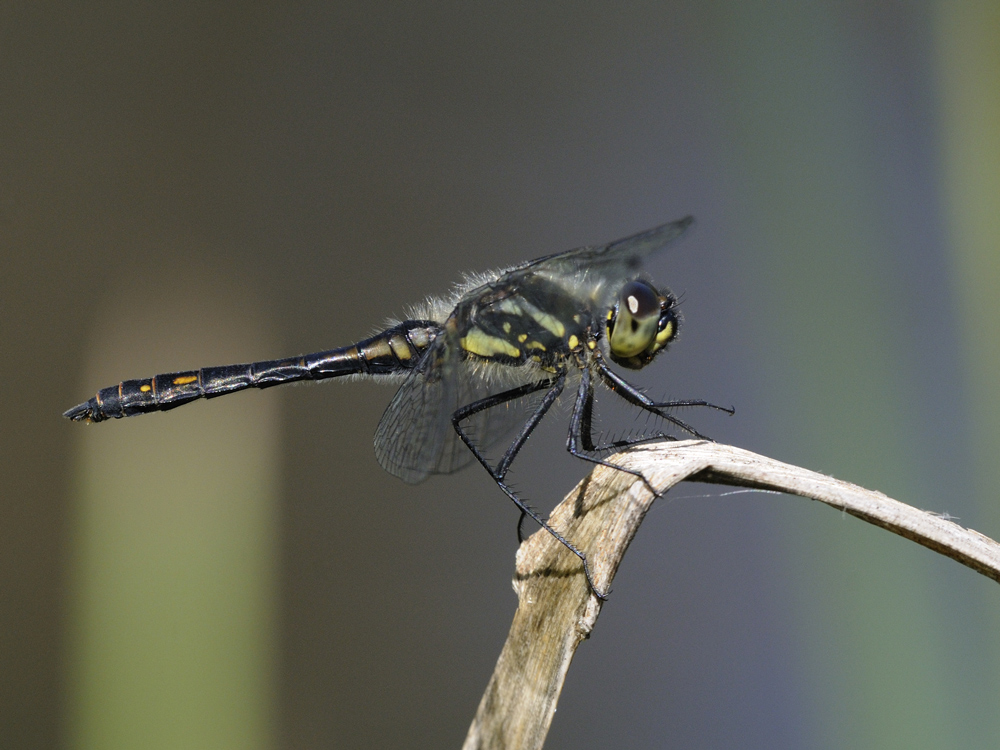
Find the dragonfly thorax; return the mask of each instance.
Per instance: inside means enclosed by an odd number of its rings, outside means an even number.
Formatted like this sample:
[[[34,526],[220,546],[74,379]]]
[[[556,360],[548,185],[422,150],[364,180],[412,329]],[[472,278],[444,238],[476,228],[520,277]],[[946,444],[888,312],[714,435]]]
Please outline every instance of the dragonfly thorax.
[[[465,355],[514,366],[532,362],[546,369],[558,368],[561,363],[588,340],[588,333],[594,326],[594,312],[589,300],[581,298],[563,286],[530,273],[518,279],[516,284],[498,281],[476,290],[457,306],[449,322]]]

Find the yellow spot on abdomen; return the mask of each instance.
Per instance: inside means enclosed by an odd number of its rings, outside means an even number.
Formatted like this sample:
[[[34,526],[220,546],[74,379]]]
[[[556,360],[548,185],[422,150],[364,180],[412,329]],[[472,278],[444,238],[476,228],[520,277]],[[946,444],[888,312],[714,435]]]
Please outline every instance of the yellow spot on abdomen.
[[[364,359],[371,360],[391,356],[392,350],[388,342],[383,339],[379,339],[366,346],[363,350]]]
[[[523,333],[518,336],[518,341],[522,343],[526,341],[528,337],[527,333]]]
[[[152,389],[151,385],[147,384],[140,386],[140,391],[145,393],[151,391]]]
[[[191,375],[187,376],[183,376],[175,378],[171,383],[176,386],[189,384],[198,380],[198,377],[195,375]]]
[[[568,345],[571,350],[577,348],[579,344],[579,338],[575,335],[571,335],[568,340]]]
[[[460,340],[460,344],[467,352],[489,358],[500,354],[504,354],[511,357],[518,357],[521,353],[519,349],[504,339],[487,334],[478,328],[473,328]]]
[[[395,336],[390,339],[390,347],[398,359],[403,360],[409,360],[411,356],[411,351],[409,346],[405,340],[400,336]]]

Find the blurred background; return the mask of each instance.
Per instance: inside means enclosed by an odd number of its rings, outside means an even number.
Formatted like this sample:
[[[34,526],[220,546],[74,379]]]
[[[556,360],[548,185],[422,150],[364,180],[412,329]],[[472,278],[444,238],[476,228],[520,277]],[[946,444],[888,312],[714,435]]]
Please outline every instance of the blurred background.
[[[1000,7],[994,2],[719,2],[660,3],[213,3],[14,3],[0,22],[0,258],[3,490],[0,494],[0,748],[176,748],[459,747],[499,652],[516,604],[511,588],[517,513],[480,470],[406,486],[378,469],[370,439],[392,389],[357,382],[246,393],[130,421],[72,426],[59,413],[123,378],[325,349],[354,341],[428,294],[446,292],[462,270],[490,269],[575,246],[604,242],[692,213],[697,228],[648,267],[682,297],[682,338],[638,380],[656,395],[736,405],[737,415],[683,414],[712,437],[872,488],[1000,538],[1000,302]],[[993,748],[1000,733],[1000,594],[995,583],[919,546],[802,499],[684,484],[655,506],[634,542],[592,638],[577,652],[547,747]],[[549,510],[588,470],[563,452],[565,420],[551,419],[517,464],[517,484],[536,505]]]

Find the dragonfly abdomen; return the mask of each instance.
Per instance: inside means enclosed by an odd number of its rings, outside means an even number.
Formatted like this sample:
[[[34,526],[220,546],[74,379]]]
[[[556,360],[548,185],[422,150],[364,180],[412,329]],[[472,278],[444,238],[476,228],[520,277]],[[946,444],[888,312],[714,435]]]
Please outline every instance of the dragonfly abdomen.
[[[100,421],[171,409],[199,398],[210,398],[250,388],[265,388],[297,381],[327,379],[351,374],[370,375],[392,374],[412,369],[417,365],[421,354],[435,339],[440,329],[436,324],[425,321],[405,321],[370,338],[347,347],[284,359],[202,368],[198,370],[160,374],[150,378],[123,381],[117,385],[102,389],[91,399],[65,412],[64,416],[74,421]]]

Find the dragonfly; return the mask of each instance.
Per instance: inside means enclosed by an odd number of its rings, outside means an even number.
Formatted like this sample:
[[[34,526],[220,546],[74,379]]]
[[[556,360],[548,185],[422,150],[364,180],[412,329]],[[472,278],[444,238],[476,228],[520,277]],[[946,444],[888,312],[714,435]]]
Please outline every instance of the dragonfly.
[[[608,244],[583,247],[529,261],[499,272],[470,276],[449,295],[430,299],[412,309],[405,320],[391,321],[381,332],[348,346],[284,359],[201,368],[124,381],[98,391],[95,396],[63,413],[72,421],[98,422],[171,409],[194,400],[301,381],[353,376],[400,383],[380,421],[373,440],[377,461],[387,472],[411,484],[435,474],[448,474],[477,461],[519,510],[518,537],[527,516],[579,558],[590,589],[602,600],[607,596],[595,586],[586,554],[556,529],[512,488],[507,479],[509,469],[533,431],[568,387],[575,388],[566,448],[574,457],[646,478],[607,461],[609,453],[644,441],[676,438],[664,432],[600,444],[594,437],[595,386],[605,388],[631,405],[696,438],[708,439],[668,410],[699,405],[733,414],[733,410],[701,400],[655,401],[611,368],[611,363],[627,370],[642,370],[676,338],[681,321],[676,298],[666,287],[658,287],[641,268],[643,261],[681,236],[694,221],[689,216]],[[488,450],[506,445],[500,460],[491,463]]]

